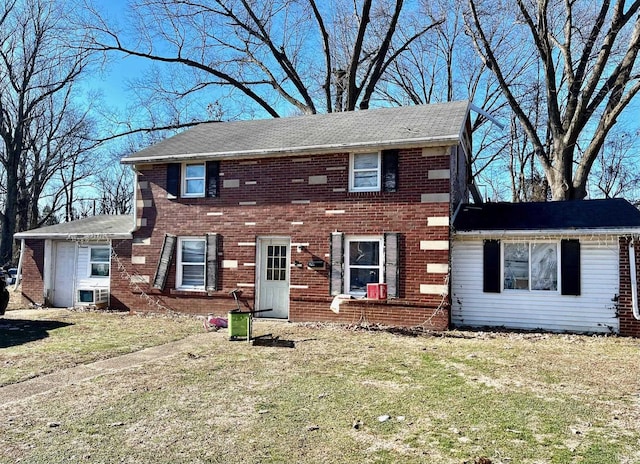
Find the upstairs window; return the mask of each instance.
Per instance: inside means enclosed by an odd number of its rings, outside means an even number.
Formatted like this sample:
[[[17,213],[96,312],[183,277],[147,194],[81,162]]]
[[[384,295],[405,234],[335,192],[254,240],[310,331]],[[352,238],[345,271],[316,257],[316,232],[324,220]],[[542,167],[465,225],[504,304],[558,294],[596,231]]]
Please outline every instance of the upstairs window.
[[[219,193],[218,188],[220,172],[220,161],[209,161],[207,162],[179,163],[170,163],[167,167],[167,178],[166,187],[168,198],[174,199],[180,196],[187,198],[210,197],[217,197]]]
[[[349,181],[349,192],[393,192],[397,191],[398,185],[398,150],[385,150],[381,152],[361,153],[351,154],[350,158]]]
[[[90,277],[105,277],[109,276],[110,268],[110,247],[90,247]]]
[[[186,164],[184,167],[184,175],[182,185],[183,197],[203,197],[205,194],[205,163],[199,163],[197,164]]]
[[[362,153],[352,154],[350,160],[350,184],[349,191],[356,192],[380,191],[381,183],[381,157],[378,151],[373,153]]]

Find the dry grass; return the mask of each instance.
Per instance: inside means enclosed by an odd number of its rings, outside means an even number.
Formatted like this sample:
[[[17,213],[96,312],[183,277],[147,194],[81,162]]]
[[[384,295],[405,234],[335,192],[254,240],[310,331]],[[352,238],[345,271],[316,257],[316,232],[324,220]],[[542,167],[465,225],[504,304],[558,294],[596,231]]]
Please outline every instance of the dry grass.
[[[240,342],[229,342],[224,332],[206,334],[205,342],[166,358],[70,385],[0,407],[0,462],[77,462],[172,463],[181,462],[318,463],[367,462],[447,463],[480,462],[482,456],[492,463],[640,463],[640,342],[635,339],[565,335],[462,332],[412,337],[381,331],[356,330],[334,326],[257,322],[255,334],[271,333],[296,342],[296,349],[256,347]],[[126,323],[138,324],[136,318],[90,314],[73,314],[74,325],[50,331],[47,342],[78,336],[72,332],[101,317],[116,327],[110,331],[115,340],[122,331],[123,344],[131,344]],[[0,350],[0,361],[19,350],[36,372],[40,352],[47,344],[42,340]],[[167,332],[176,327],[180,336],[200,328],[198,320],[177,323],[170,319],[156,324]]]

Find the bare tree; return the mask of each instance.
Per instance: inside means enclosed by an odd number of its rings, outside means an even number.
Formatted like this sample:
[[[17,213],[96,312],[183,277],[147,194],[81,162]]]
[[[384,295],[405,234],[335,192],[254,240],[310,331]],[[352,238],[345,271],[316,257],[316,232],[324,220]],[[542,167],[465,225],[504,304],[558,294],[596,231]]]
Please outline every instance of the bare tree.
[[[597,159],[593,169],[593,176],[592,189],[607,198],[623,196],[638,200],[638,188],[640,184],[640,174],[637,168],[638,160],[637,155],[634,156],[633,144],[639,133],[634,134],[627,131],[621,131],[608,138],[602,148],[603,153]]]
[[[581,199],[586,196],[589,173],[609,133],[624,110],[640,90],[640,73],[637,56],[640,49],[640,0],[628,3],[623,0],[609,1],[516,0],[515,4],[488,0],[469,0],[469,9],[466,20],[476,48],[488,68],[495,74],[504,95],[523,128],[548,181],[554,200]],[[532,116],[529,96],[532,84],[539,85],[544,91],[537,122]],[[581,144],[585,147],[583,151],[576,150]]]
[[[18,221],[17,228],[23,230],[41,226],[44,219],[40,215],[41,206],[37,200],[48,198],[52,200],[49,206],[54,213],[64,204],[68,212],[75,199],[73,195],[67,195],[78,183],[92,174],[95,161],[91,155],[96,143],[92,142],[94,125],[88,114],[88,109],[83,112],[75,110],[71,100],[72,88],[70,84],[56,96],[49,96],[41,105],[41,113],[33,120],[28,137],[28,149],[23,154],[24,159],[21,165],[19,179]],[[67,213],[66,220],[72,220]]]
[[[130,214],[132,210],[133,192],[133,173],[129,166],[125,166],[115,162],[101,171],[97,177],[97,182],[95,186],[100,195],[99,206],[99,214]]]
[[[93,49],[110,54],[115,52],[127,56],[140,57],[165,66],[162,73],[156,71],[144,82],[147,92],[141,92],[146,96],[165,96],[175,104],[179,101],[195,104],[193,96],[197,95],[201,106],[195,118],[202,118],[204,107],[219,102],[221,92],[227,108],[234,107],[246,114],[259,110],[275,118],[288,113],[315,113],[368,108],[384,76],[396,60],[419,38],[432,28],[434,23],[403,22],[406,8],[403,0],[339,2],[321,5],[315,0],[268,0],[257,2],[246,0],[215,0],[209,1],[187,0],[136,0],[131,3],[132,23],[128,30],[121,31],[94,9],[84,23],[92,32],[94,39]],[[177,111],[173,123],[191,123],[193,113]],[[141,81],[135,86],[141,90]]]
[[[71,50],[69,44],[77,39],[78,31],[65,24],[65,9],[62,2],[50,2],[43,0],[9,0],[0,5],[0,159],[6,181],[6,191],[0,215],[2,226],[0,238],[0,263],[8,262],[12,258],[13,235],[18,225],[26,224],[28,215],[37,216],[29,204],[37,204],[39,198],[29,196],[41,190],[44,172],[33,178],[34,183],[29,187],[25,170],[38,164],[41,168],[45,158],[35,160],[36,149],[39,154],[46,157],[41,150],[47,150],[44,146],[35,147],[41,139],[37,133],[42,127],[43,118],[51,117],[57,120],[63,119],[63,115],[50,111],[52,100],[64,99],[68,89],[78,78],[87,64],[88,54],[79,49]]]

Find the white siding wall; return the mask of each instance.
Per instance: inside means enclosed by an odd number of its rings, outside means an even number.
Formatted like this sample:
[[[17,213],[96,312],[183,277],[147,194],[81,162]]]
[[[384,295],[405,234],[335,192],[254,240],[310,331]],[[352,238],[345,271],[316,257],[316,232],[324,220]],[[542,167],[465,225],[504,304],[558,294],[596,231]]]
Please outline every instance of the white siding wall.
[[[581,238],[581,296],[562,295],[558,292],[514,290],[491,293],[483,293],[483,240],[453,241],[451,286],[452,306],[452,321],[454,325],[503,327],[522,329],[541,329],[553,331],[590,332],[619,332],[619,321],[616,315],[616,304],[614,300],[619,293],[619,267],[618,244],[615,238],[589,240]]]
[[[90,256],[90,245],[79,245],[78,250],[76,272],[76,290],[74,298],[75,304],[80,304],[78,294],[78,290],[103,289],[109,289],[110,281],[110,277],[91,277],[89,264]],[[107,246],[110,244],[105,242],[106,243],[92,243],[92,245],[96,246],[98,245]]]

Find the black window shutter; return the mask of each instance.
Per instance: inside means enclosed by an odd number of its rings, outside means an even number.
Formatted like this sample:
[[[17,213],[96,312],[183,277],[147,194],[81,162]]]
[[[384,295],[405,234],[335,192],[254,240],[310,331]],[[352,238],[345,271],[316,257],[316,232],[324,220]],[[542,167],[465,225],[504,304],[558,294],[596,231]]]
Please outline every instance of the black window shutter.
[[[181,167],[180,163],[170,163],[167,167],[167,180],[166,184],[167,194],[176,198],[179,196],[180,186]]]
[[[578,239],[561,240],[561,295],[581,295],[580,256],[580,243]]]
[[[396,192],[398,188],[398,150],[384,150],[382,153],[382,177],[383,191],[392,192]]]
[[[500,241],[496,240],[484,240],[483,261],[483,291],[490,293],[500,293],[500,281],[501,283],[500,274],[501,265],[500,252]]]
[[[164,240],[159,259],[155,275],[153,281],[153,288],[163,290],[165,286],[169,269],[172,259],[177,239],[175,235],[165,234]]]
[[[218,286],[218,233],[206,233],[206,290],[209,292],[216,291]]]
[[[385,275],[385,282],[387,285],[387,295],[391,298],[399,298],[399,270],[400,248],[400,234],[396,233],[385,233],[384,236],[385,258],[385,267],[384,271]]]
[[[343,293],[344,281],[343,277],[344,269],[344,234],[339,232],[335,232],[330,235],[330,295],[337,295]]]
[[[219,181],[220,161],[208,161],[206,164],[206,197],[217,197],[219,190]]]

